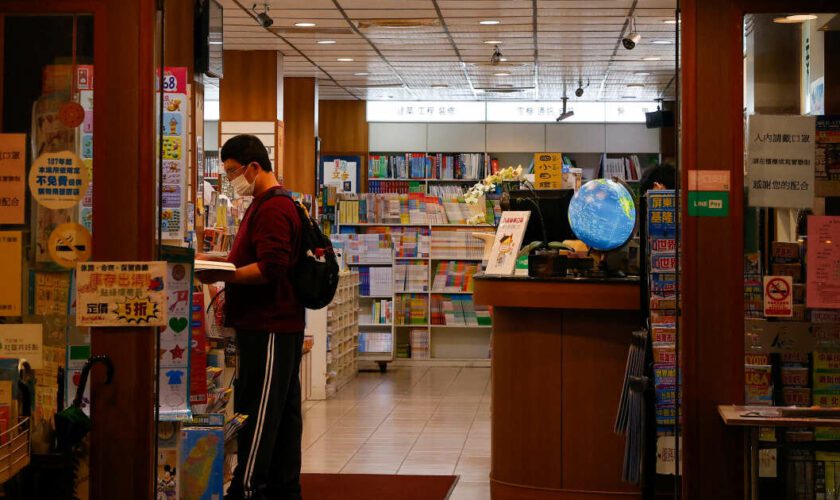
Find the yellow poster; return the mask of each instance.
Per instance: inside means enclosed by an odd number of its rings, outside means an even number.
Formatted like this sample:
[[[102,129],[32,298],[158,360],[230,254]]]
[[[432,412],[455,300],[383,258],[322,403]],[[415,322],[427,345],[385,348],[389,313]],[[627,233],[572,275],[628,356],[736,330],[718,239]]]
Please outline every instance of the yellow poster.
[[[43,326],[40,324],[9,324],[5,325],[0,325],[0,358],[11,358],[28,361],[31,368],[36,370],[40,369],[44,366],[43,349]]]
[[[0,316],[21,316],[22,274],[22,231],[0,231],[0,283],[4,284],[0,288]]]
[[[0,134],[0,224],[11,224],[15,225],[24,224],[25,177],[26,145],[26,134]]]
[[[562,189],[562,168],[563,164],[562,153],[534,153],[534,185],[536,189]]]
[[[74,153],[69,150],[56,153],[44,153],[34,161],[29,173],[29,185],[32,196],[40,205],[53,210],[73,207],[83,198],[86,193],[88,185],[88,170],[82,160]]]
[[[167,291],[165,290],[166,262],[96,262],[77,264],[77,326],[84,327],[132,326],[166,326],[167,314]]]
[[[69,297],[70,281],[71,273],[67,272],[56,272],[36,271],[33,273],[34,289],[34,314],[39,315],[63,315],[67,313]]]

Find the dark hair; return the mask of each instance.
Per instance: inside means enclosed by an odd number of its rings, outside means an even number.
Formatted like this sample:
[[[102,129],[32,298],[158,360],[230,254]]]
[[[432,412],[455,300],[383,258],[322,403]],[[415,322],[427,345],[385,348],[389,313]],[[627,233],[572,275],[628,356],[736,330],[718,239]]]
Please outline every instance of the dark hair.
[[[231,159],[235,160],[245,167],[253,162],[258,163],[264,171],[271,172],[272,168],[267,149],[256,136],[247,134],[242,134],[233,137],[224,144],[221,150],[221,158],[222,162]]]
[[[657,183],[664,185],[666,189],[675,189],[676,181],[676,173],[673,165],[666,163],[661,163],[647,170],[643,175],[640,181],[640,190],[642,194],[653,188],[654,184]]]

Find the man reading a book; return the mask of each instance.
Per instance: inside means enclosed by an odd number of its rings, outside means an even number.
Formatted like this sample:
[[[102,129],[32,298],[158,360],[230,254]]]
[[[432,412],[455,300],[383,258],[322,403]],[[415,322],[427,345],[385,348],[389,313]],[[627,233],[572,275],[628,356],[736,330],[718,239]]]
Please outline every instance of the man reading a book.
[[[253,196],[253,201],[244,216],[227,261],[235,266],[235,270],[203,270],[196,273],[202,283],[225,282],[225,316],[227,326],[235,328],[238,353],[234,400],[235,411],[249,416],[238,434],[237,466],[226,499],[300,499],[301,436],[302,432],[301,390],[298,378],[305,324],[305,311],[294,292],[289,273],[297,261],[301,243],[301,221],[293,201],[288,196],[274,196],[270,191],[283,189],[273,173],[267,150],[256,136],[240,135],[227,140],[220,152],[226,175],[238,197]]]

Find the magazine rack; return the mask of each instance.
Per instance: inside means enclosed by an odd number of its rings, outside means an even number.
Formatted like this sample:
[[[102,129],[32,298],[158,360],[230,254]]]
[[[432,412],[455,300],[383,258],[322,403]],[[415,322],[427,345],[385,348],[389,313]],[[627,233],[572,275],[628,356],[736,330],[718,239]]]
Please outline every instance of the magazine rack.
[[[23,419],[15,426],[4,432],[0,433],[0,484],[4,484],[13,477],[23,468],[29,464],[31,452],[31,446],[29,424],[29,417]]]

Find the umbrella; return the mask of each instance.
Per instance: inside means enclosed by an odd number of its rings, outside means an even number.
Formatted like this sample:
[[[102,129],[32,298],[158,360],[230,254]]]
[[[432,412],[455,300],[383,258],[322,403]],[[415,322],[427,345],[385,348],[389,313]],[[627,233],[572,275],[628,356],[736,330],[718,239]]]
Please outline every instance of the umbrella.
[[[87,361],[82,370],[75,398],[69,407],[56,414],[55,420],[58,452],[70,453],[82,440],[91,428],[91,420],[82,409],[82,401],[89,373],[92,366],[97,363],[102,363],[106,365],[107,373],[105,384],[111,384],[114,373],[113,363],[108,356],[94,356]]]

